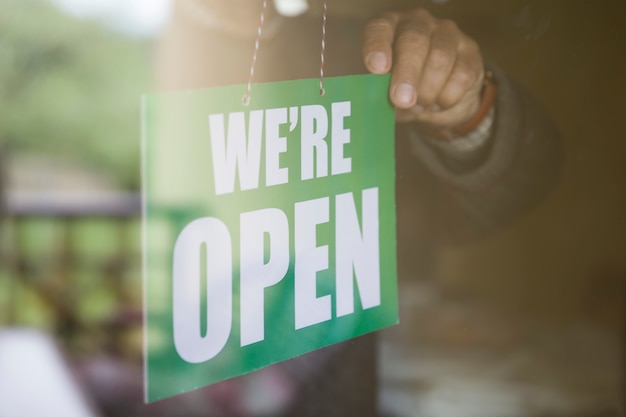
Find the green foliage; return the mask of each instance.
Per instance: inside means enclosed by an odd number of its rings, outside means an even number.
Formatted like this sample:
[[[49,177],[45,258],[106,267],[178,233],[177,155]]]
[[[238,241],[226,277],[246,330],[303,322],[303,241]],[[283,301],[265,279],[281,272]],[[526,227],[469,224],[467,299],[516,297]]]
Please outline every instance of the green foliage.
[[[104,27],[96,21],[80,20],[65,15],[44,0],[0,0],[0,145],[7,145],[11,150],[60,154],[83,161],[99,170],[106,171],[122,187],[135,189],[138,185],[140,122],[139,110],[140,96],[151,88],[151,45],[148,40],[126,36]]]

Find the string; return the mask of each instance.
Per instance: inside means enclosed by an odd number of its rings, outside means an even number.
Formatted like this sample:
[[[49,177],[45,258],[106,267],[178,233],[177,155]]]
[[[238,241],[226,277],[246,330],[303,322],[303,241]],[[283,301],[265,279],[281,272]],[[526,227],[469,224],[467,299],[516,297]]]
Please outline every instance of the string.
[[[246,92],[242,99],[242,103],[245,107],[249,105],[251,97],[251,90],[258,53],[260,46],[260,44],[267,6],[267,0],[263,0],[259,23],[255,43]],[[320,61],[320,69],[319,90],[322,97],[325,93],[325,90],[323,86],[324,73],[325,57],[326,35],[327,15],[327,0],[323,0],[323,7],[322,36],[321,44]]]
[[[322,32],[321,51],[320,56],[321,60],[320,61],[320,78],[319,83],[320,91],[320,95],[323,96],[325,92],[323,85],[324,72],[325,56],[325,44],[326,34],[327,12],[327,0],[324,0],[323,5],[323,11]]]
[[[263,26],[265,18],[265,14],[267,7],[267,0],[263,0],[262,9],[261,11],[259,24],[256,37],[253,55],[250,70],[246,92],[242,98],[242,102],[244,106],[248,106],[250,102],[251,92],[251,87],[252,83],[259,49]]]

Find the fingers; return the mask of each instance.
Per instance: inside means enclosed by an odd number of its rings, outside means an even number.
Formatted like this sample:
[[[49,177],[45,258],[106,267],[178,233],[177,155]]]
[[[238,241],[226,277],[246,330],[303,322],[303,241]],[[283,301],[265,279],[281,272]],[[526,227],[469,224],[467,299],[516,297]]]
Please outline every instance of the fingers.
[[[463,112],[475,109],[479,99],[484,71],[481,54],[475,42],[460,31],[454,22],[435,18],[422,8],[407,13],[390,13],[368,23],[365,28],[363,39],[363,54],[366,67],[372,73],[383,74],[391,71],[390,100],[397,109],[410,111],[417,115],[416,120],[438,120],[442,117],[432,117],[423,113],[442,112],[454,115],[452,119],[470,118]],[[408,117],[406,112],[396,112],[403,119]],[[453,112],[447,112],[456,106],[461,106]]]
[[[378,74],[385,74],[391,70],[392,58],[392,51],[397,23],[400,15],[391,13],[380,18],[372,20],[366,24],[363,34],[363,56],[366,67],[371,73]]]
[[[420,78],[417,79],[420,96],[419,99],[419,105],[425,108],[429,108],[436,104],[444,104],[438,102],[441,92],[448,87],[450,76],[457,63],[458,46],[462,35],[453,22],[444,22],[434,30],[430,39],[428,54],[423,63],[423,67]]]
[[[419,81],[422,75],[423,66],[429,54],[431,35],[435,25],[434,19],[428,13],[418,9],[400,21],[397,26],[395,41],[393,48],[393,68],[391,80],[390,98],[397,108],[406,109],[416,105],[419,93]]]
[[[478,46],[473,40],[467,38],[460,43],[455,64],[439,94],[436,101],[442,108],[447,109],[457,105],[469,94],[479,95],[481,89],[484,76],[484,69],[480,52]]]

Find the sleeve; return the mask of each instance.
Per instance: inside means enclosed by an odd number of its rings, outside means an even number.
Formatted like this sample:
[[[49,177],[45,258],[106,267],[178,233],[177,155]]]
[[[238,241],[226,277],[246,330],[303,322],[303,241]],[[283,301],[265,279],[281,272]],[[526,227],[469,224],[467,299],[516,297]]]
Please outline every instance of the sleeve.
[[[545,198],[558,180],[565,156],[558,131],[545,111],[520,85],[509,79],[501,71],[493,70],[498,90],[495,107],[495,114],[490,136],[481,147],[465,154],[459,150],[436,145],[435,140],[426,137],[415,125],[407,124],[398,127],[399,134],[408,136],[412,154],[423,164],[436,186],[437,191],[429,196],[435,223],[435,240],[462,241],[478,236],[507,224]]]

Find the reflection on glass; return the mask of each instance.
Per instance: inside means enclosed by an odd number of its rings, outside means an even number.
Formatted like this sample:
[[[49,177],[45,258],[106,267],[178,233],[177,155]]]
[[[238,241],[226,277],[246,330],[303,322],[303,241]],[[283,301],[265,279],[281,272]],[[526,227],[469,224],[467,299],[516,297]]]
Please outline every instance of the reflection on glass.
[[[624,2],[611,0],[592,5],[561,0],[387,1],[329,1],[325,64],[325,76],[365,72],[361,48],[363,24],[384,10],[404,11],[422,7],[429,11],[412,15],[433,30],[443,23],[449,34],[435,50],[452,50],[470,60],[436,60],[434,69],[465,62],[480,76],[470,83],[467,113],[445,120],[432,118],[456,102],[452,99],[435,100],[426,89],[405,90],[409,110],[398,114],[396,153],[400,325],[369,337],[324,349],[242,377],[147,406],[142,405],[140,212],[135,195],[139,190],[139,96],[146,91],[199,88],[247,82],[262,1],[175,0],[167,26],[156,38],[120,33],[95,21],[68,17],[44,1],[1,0],[0,5],[0,89],[3,100],[0,122],[3,214],[0,229],[0,334],[10,327],[34,327],[55,337],[92,407],[103,415],[203,415],[564,416],[617,416],[624,412],[621,388],[626,234],[622,126],[623,73]],[[322,2],[317,0],[300,16],[288,17],[268,13],[259,50],[255,82],[319,77]],[[486,114],[474,119],[485,98],[481,66],[470,65],[482,61],[498,94]],[[467,143],[455,139],[472,135],[476,129],[455,129],[471,119],[486,130]],[[393,41],[419,50],[419,33],[409,32]],[[371,55],[370,70],[399,64],[397,57],[387,61]],[[400,30],[420,27],[403,17]],[[455,25],[430,19],[450,19]],[[405,81],[420,82],[416,74]],[[452,47],[461,38],[463,47]]]

